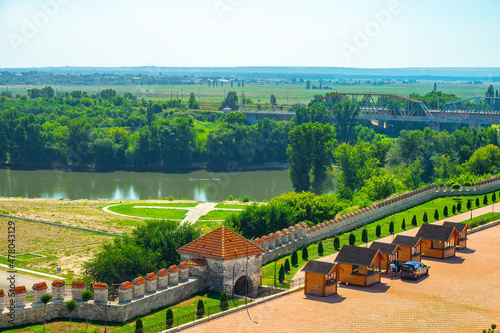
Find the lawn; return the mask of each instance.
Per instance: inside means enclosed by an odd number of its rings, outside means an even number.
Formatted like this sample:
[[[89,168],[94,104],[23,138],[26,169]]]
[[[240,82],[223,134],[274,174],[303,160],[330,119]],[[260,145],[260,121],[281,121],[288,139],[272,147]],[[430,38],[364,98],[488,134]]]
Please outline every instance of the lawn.
[[[368,242],[376,241],[380,238],[376,236],[376,226],[381,225],[381,238],[389,236],[389,226],[391,221],[394,221],[394,233],[397,234],[405,230],[409,230],[415,228],[411,223],[413,216],[417,216],[417,227],[423,225],[423,216],[426,211],[429,223],[446,218],[443,214],[444,206],[448,207],[449,216],[452,216],[452,206],[461,201],[462,207],[461,212],[457,212],[457,215],[468,211],[466,207],[468,198],[472,199],[472,209],[484,207],[483,201],[484,195],[480,196],[439,198],[409,209],[381,219],[365,226],[368,234]],[[285,280],[291,279],[310,259],[317,259],[321,256],[317,254],[318,242],[307,245],[309,255],[308,260],[302,260],[302,250],[298,251],[298,266],[291,266],[291,271],[285,274]],[[263,266],[262,273],[262,285],[274,285],[275,262],[271,262]],[[333,247],[333,238],[322,241],[324,250],[323,256],[332,254],[337,252]],[[356,241],[355,245],[360,246],[366,243],[361,241],[363,226],[352,232],[356,237]],[[338,235],[340,242],[339,249],[345,244],[349,244],[349,236],[351,231],[343,234]],[[279,271],[280,265],[284,264],[287,258],[291,264],[291,254],[278,259],[276,262],[276,270]],[[473,220],[478,220],[491,217],[491,214],[486,214]],[[439,214],[439,218],[435,220],[434,215],[436,209]],[[406,227],[402,230],[402,222],[404,218]],[[491,194],[488,194],[488,203],[491,204]],[[277,285],[283,287],[288,287],[286,280],[284,284]],[[479,205],[475,206],[476,198],[479,198]],[[464,222],[470,223],[470,220]]]
[[[233,214],[237,214],[240,212],[238,211],[234,211],[218,210],[216,209],[211,211],[205,215],[201,216],[199,220],[224,220],[229,216]]]
[[[205,291],[195,294],[189,299],[174,305],[157,309],[151,314],[134,318],[130,321],[125,323],[108,323],[107,332],[120,333],[133,333],[135,330],[135,320],[142,319],[145,329],[149,326],[164,323],[166,319],[166,312],[168,308],[172,309],[174,316],[174,325],[187,323],[193,320],[198,300],[203,300],[205,307],[205,316],[210,311],[210,315],[220,312],[219,306],[221,294],[210,291]],[[47,332],[59,332],[68,331],[69,320],[55,320],[47,323],[45,330]],[[5,333],[24,332],[42,332],[42,325],[27,325],[4,331]],[[104,323],[97,321],[90,321],[87,332],[104,332]],[[85,332],[85,320],[72,320],[72,332],[78,333]],[[230,309],[242,304],[245,301],[234,302],[229,300],[229,307]]]
[[[109,207],[108,210],[121,214],[132,216],[149,218],[162,219],[167,219],[180,220],[184,219],[185,215],[187,214],[188,210],[180,209],[146,208],[134,208],[137,206],[164,207],[168,207],[168,205],[157,204],[135,203],[130,204],[123,204],[115,206]],[[186,207],[185,205],[180,207]]]
[[[195,228],[199,229],[202,236],[222,226],[223,222],[217,221],[201,221],[199,220],[193,224]]]
[[[228,204],[220,203],[215,206],[215,208],[219,208],[234,209],[244,209],[251,205],[247,204]]]

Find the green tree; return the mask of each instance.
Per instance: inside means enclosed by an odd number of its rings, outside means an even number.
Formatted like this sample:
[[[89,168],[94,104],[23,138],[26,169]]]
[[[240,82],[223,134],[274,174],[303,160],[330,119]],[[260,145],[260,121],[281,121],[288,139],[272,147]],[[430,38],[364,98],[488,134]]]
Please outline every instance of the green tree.
[[[436,220],[439,220],[439,214],[437,209],[435,209],[434,215],[434,219]]]
[[[203,317],[205,313],[205,309],[203,300],[201,299],[199,299],[197,305],[197,316],[198,318],[202,318]]]
[[[281,265],[279,270],[278,279],[280,283],[284,283],[283,282],[285,279],[285,271],[283,265]]]
[[[381,234],[381,226],[377,224],[376,229],[376,236],[380,238]]]
[[[403,218],[401,226],[402,230],[406,230],[406,223],[404,218]]]
[[[495,191],[492,195],[491,199],[494,204],[496,201],[496,194]]]
[[[458,202],[457,205],[457,211],[460,212],[461,212],[462,208],[461,202]]]
[[[357,140],[355,128],[357,124],[357,120],[360,111],[360,107],[353,103],[348,101],[346,102],[341,102],[334,105],[332,109],[333,117],[334,121],[333,122],[337,137],[340,142],[347,143],[353,143]]]
[[[340,241],[338,237],[336,236],[334,239],[333,244],[336,251],[337,249],[337,252],[340,248]]]
[[[222,102],[219,107],[219,110],[222,110],[227,107],[234,111],[238,110],[238,97],[236,92],[232,91],[231,91],[229,92],[228,92],[226,97]]]
[[[270,99],[270,103],[271,105],[275,105],[277,102],[276,103],[276,98],[274,94],[271,94]]]
[[[70,319],[69,324],[69,332],[71,332],[71,323],[72,313],[78,306],[78,304],[73,298],[65,303],[65,307],[69,314]]]
[[[307,247],[304,247],[302,250],[302,259],[303,261],[307,261],[308,259],[308,251]]]
[[[293,250],[291,257],[291,265],[295,267],[296,266],[298,265],[298,254],[296,250]]]
[[[173,326],[174,318],[172,309],[169,308],[166,313],[166,327],[167,329]]]
[[[412,219],[411,225],[412,224],[413,226],[417,226],[417,219],[415,214]]]
[[[427,212],[424,212],[423,218],[423,222],[425,223],[428,223],[428,219]]]
[[[94,295],[92,290],[86,290],[81,293],[82,300],[86,303],[90,300],[93,299]],[[88,315],[86,318],[86,327],[85,332],[87,332],[88,326]]]
[[[191,109],[197,109],[201,108],[199,106],[198,100],[197,102],[195,94],[191,92],[190,95],[188,104],[188,108]]]
[[[318,244],[318,255],[322,256],[324,252],[323,245],[321,241]]]
[[[448,211],[448,207],[446,205],[443,209],[443,216],[448,217],[449,213]]]
[[[140,319],[139,318],[136,322],[135,329],[135,333],[142,333],[143,329],[143,321]]]
[[[466,170],[474,174],[478,175],[482,175],[490,172],[495,169],[500,170],[500,148],[497,146],[491,144],[484,147],[478,148],[472,155],[465,165]]]
[[[478,207],[480,206],[480,202],[479,198],[476,198],[475,204],[477,208]]]
[[[289,273],[291,270],[290,266],[290,262],[288,258],[285,261],[284,265],[284,269],[286,273]]]
[[[226,292],[224,291],[221,296],[220,301],[219,307],[221,311],[226,311],[228,308],[228,298]]]
[[[349,245],[355,245],[356,241],[356,238],[354,234],[352,233],[350,233],[349,238]]]
[[[389,225],[389,232],[390,234],[394,234],[394,221],[391,221]]]
[[[488,200],[487,195],[484,195],[483,200],[483,205],[486,205],[484,206],[488,205]]]
[[[364,227],[362,233],[362,241],[363,243],[367,243],[368,241],[368,236],[367,231]]]
[[[52,299],[52,295],[49,294],[45,294],[40,297],[41,302],[44,304],[44,315],[43,328],[43,332],[45,332],[46,315],[46,311],[47,303],[49,303]]]

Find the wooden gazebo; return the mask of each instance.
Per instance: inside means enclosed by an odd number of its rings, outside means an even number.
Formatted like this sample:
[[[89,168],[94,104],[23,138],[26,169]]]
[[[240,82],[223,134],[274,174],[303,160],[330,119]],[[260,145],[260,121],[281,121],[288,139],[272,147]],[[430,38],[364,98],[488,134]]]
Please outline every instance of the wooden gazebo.
[[[384,257],[379,249],[366,248],[349,245],[344,245],[338,254],[336,260],[339,266],[338,281],[358,285],[367,286],[381,281],[380,263],[384,260]]]
[[[420,228],[416,236],[422,238],[423,241],[422,246],[422,254],[425,256],[444,259],[455,256],[456,249],[460,242],[460,234],[454,226],[448,226],[429,224],[423,224]]]
[[[324,297],[337,293],[337,273],[339,269],[338,265],[332,263],[310,260],[301,271],[305,271],[305,286],[304,293]]]
[[[445,222],[444,221],[443,226],[448,226],[455,227],[456,229],[459,233],[460,234],[460,238],[458,246],[459,250],[467,247],[467,233],[471,228],[468,224],[464,223],[452,222]]]
[[[391,244],[395,244],[399,245],[398,256],[398,260],[403,263],[407,261],[421,261],[421,247],[423,242],[421,238],[419,237],[406,236],[402,235],[397,235]]]

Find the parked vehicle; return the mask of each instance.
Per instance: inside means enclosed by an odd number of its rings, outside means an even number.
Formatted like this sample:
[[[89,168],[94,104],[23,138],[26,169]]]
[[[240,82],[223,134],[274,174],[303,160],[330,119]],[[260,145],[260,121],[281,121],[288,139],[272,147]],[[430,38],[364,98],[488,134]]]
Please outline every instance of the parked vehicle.
[[[424,275],[428,275],[430,267],[418,261],[408,261],[401,266],[401,279],[408,278],[416,279],[415,280]]]

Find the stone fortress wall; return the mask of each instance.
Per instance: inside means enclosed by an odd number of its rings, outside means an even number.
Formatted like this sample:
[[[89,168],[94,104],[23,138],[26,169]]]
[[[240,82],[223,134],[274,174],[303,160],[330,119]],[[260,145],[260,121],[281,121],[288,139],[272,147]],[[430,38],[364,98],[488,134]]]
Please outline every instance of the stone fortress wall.
[[[285,255],[291,254],[294,250],[298,250],[305,245],[343,233],[350,231],[385,217],[421,204],[440,197],[457,196],[466,196],[481,195],[495,191],[500,189],[500,177],[492,177],[492,178],[478,182],[469,186],[460,185],[460,189],[453,189],[449,183],[445,185],[441,184],[437,186],[433,184],[378,203],[323,223],[308,228],[306,223],[301,223],[291,227],[283,229],[254,240],[255,244],[263,248],[266,252],[263,256],[262,262],[265,264]]]
[[[143,315],[157,308],[170,305],[208,288],[220,289],[224,283],[235,278],[232,267],[237,267],[240,272],[246,260],[234,260],[229,263],[231,267],[224,269],[223,279],[218,284],[210,280],[213,274],[208,271],[207,260],[195,260],[184,262],[145,276],[121,283],[118,288],[119,302],[108,302],[108,285],[100,283],[93,284],[94,300],[84,303],[81,299],[81,293],[87,288],[83,281],[74,281],[70,287],[61,280],[55,280],[50,287],[43,283],[38,283],[32,286],[34,303],[26,302],[27,291],[25,286],[15,287],[15,297],[9,297],[10,290],[0,291],[0,328],[11,327],[13,322],[15,326],[42,322],[44,317],[44,304],[40,302],[40,296],[48,293],[53,295],[53,300],[47,304],[46,319],[69,318],[64,302],[71,298],[64,297],[69,293],[79,303],[77,309],[72,313],[72,318],[105,321],[124,322],[139,315]],[[480,195],[492,192],[500,189],[500,177],[495,177],[472,185],[468,187],[462,185],[460,189],[452,189],[449,184],[431,185],[381,202],[327,222],[308,228],[304,222],[256,239],[254,243],[267,251],[262,256],[262,265],[282,256],[289,254],[307,244],[349,231],[387,216],[440,197]],[[192,259],[183,255],[182,260]],[[16,300],[13,306],[11,300]],[[251,281],[255,277],[250,275]]]

